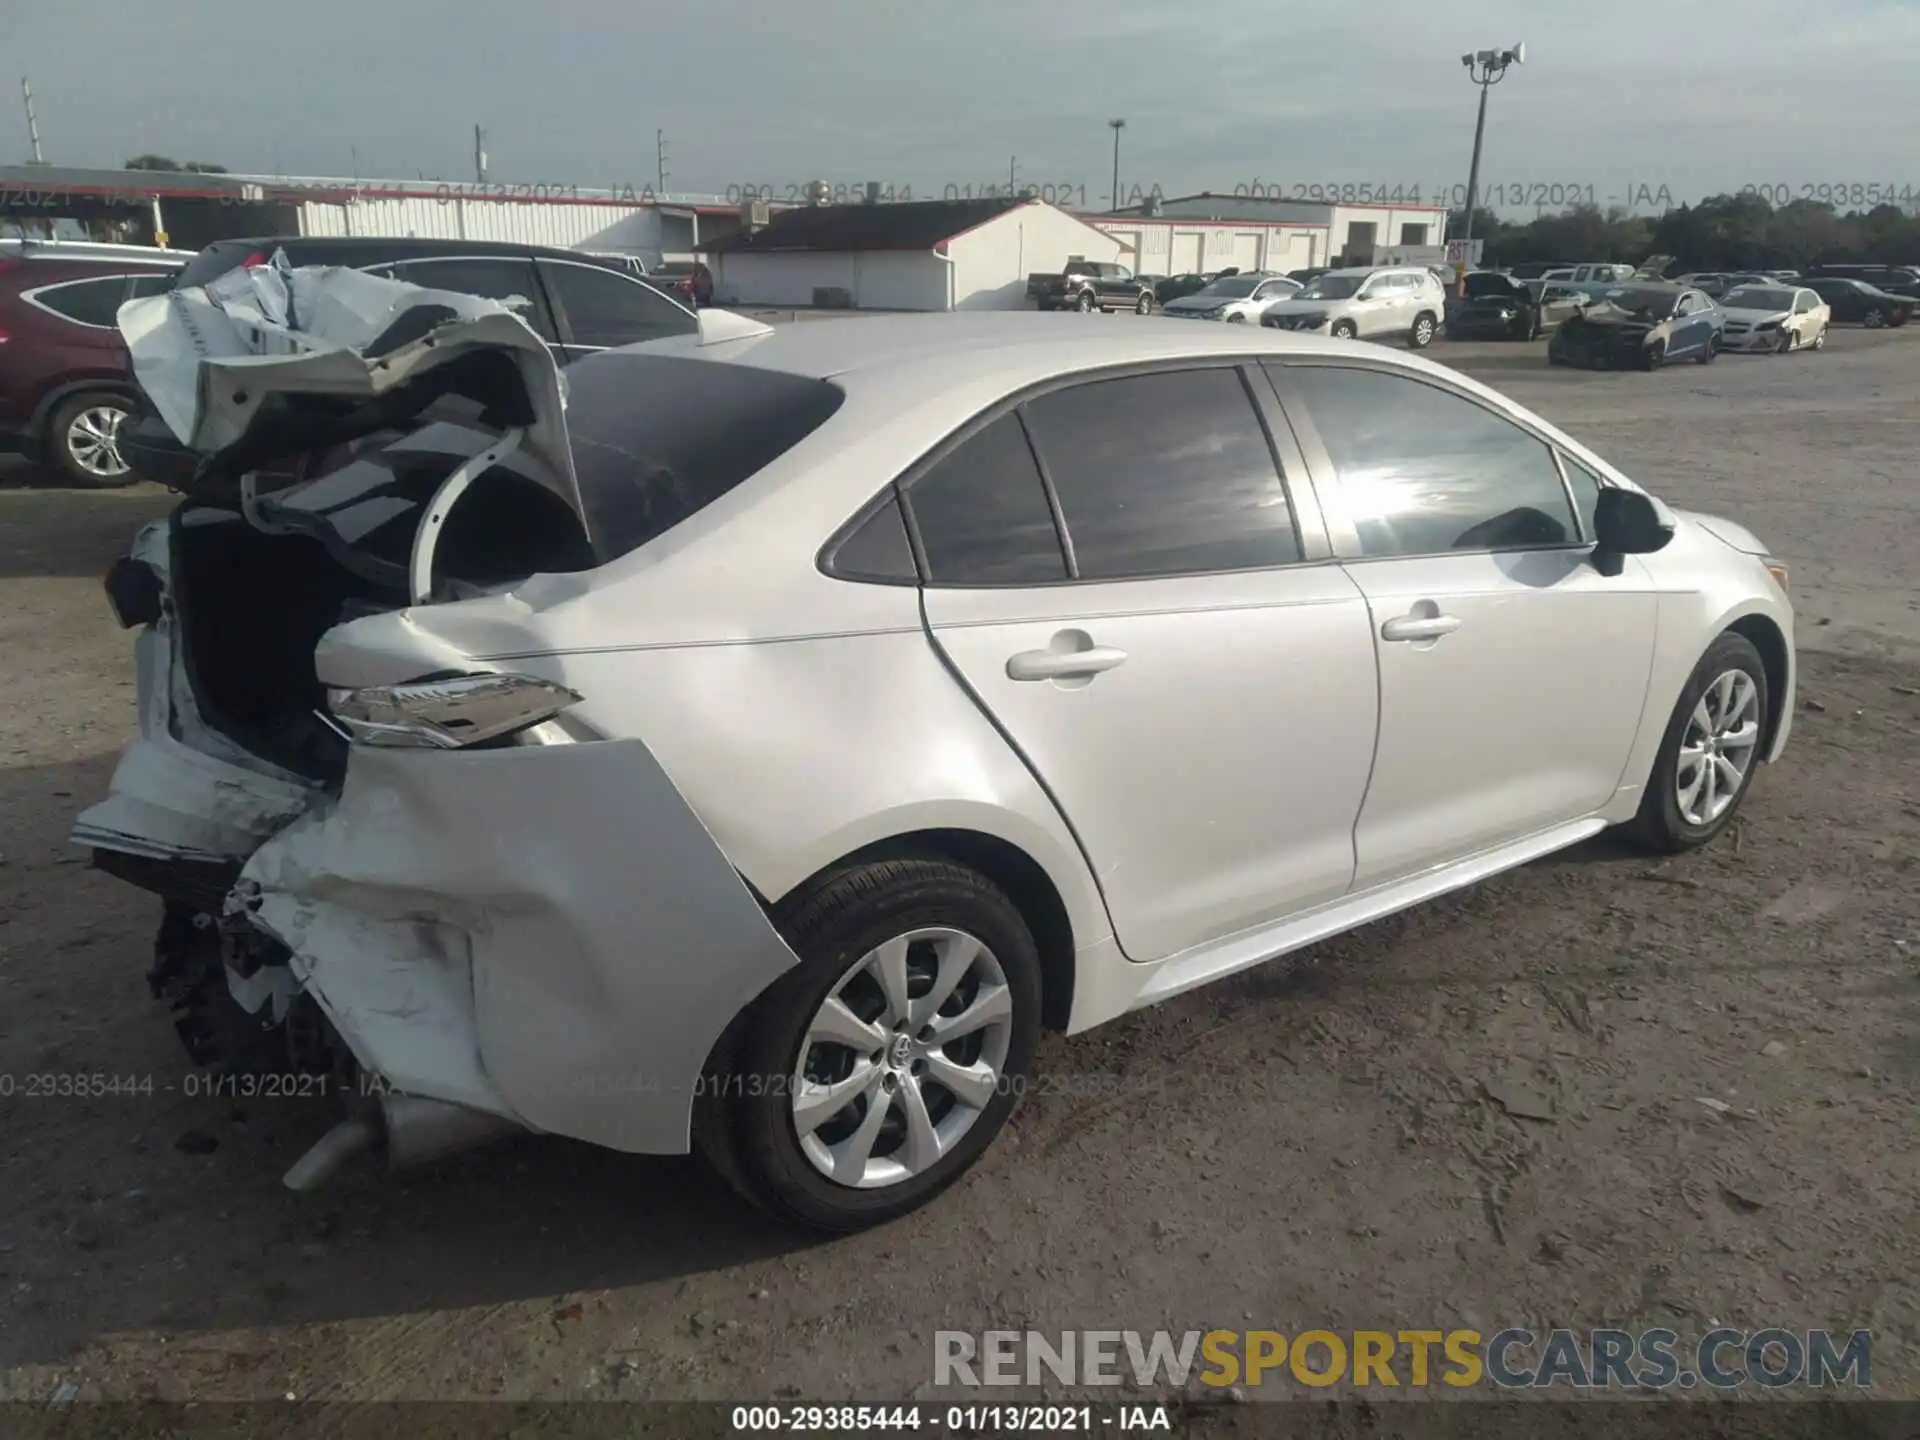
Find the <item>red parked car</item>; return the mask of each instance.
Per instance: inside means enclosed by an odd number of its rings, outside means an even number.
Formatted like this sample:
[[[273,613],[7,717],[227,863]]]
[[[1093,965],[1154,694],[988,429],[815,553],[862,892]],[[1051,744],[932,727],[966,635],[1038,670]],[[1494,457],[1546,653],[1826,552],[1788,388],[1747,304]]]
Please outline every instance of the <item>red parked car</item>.
[[[15,245],[0,249],[0,449],[17,450],[60,471],[71,484],[93,488],[122,486],[137,479],[117,447],[121,425],[141,404],[115,317],[125,300],[165,292],[188,257],[178,253],[131,246]]]

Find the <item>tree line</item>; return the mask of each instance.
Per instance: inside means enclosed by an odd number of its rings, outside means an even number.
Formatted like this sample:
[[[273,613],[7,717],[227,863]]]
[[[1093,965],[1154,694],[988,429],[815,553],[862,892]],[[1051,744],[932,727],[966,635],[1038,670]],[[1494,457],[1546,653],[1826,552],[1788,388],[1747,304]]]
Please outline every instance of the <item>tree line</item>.
[[[1494,268],[1532,261],[1615,261],[1638,264],[1655,255],[1671,256],[1678,271],[1714,271],[1805,267],[1816,264],[1845,262],[1920,264],[1920,218],[1893,204],[1841,214],[1832,204],[1799,199],[1777,208],[1761,195],[1718,195],[1653,216],[1583,206],[1521,222],[1506,221],[1488,211],[1476,209],[1472,234],[1485,241],[1482,263]],[[1463,235],[1466,216],[1462,209],[1449,216],[1448,235]]]

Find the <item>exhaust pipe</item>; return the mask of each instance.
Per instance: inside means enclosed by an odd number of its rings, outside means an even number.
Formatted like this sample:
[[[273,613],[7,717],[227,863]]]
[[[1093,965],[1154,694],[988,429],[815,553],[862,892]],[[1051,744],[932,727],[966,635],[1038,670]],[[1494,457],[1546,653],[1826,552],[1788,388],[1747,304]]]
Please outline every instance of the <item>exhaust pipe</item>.
[[[497,1140],[525,1129],[519,1122],[487,1112],[422,1097],[392,1093],[380,1095],[374,1109],[344,1119],[309,1149],[286,1173],[282,1183],[291,1190],[304,1192],[319,1188],[360,1155],[384,1149],[389,1173],[407,1169]]]

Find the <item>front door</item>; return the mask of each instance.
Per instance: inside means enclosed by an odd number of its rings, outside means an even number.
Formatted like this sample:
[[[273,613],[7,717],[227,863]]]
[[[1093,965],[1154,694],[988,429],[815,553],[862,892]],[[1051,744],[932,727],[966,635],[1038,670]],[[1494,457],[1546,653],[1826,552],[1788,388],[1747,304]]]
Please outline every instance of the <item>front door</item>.
[[[1355,830],[1356,889],[1381,884],[1597,811],[1614,797],[1637,733],[1652,661],[1657,598],[1644,568],[1632,560],[1617,577],[1600,574],[1552,451],[1544,441],[1487,405],[1441,385],[1363,367],[1295,364],[1279,367],[1289,413],[1302,421],[1336,547],[1368,603],[1380,685],[1380,738],[1366,801]]]
[[[1052,794],[1088,856],[1125,954],[1153,961],[1343,896],[1353,877],[1353,833],[1373,752],[1377,692],[1367,606],[1354,582],[1329,560],[1309,498],[1299,529],[1254,386],[1262,377],[1224,364],[1084,382],[1044,394],[984,425],[906,483],[904,493],[930,576],[923,602],[931,640]],[[1269,389],[1264,414],[1283,430]]]

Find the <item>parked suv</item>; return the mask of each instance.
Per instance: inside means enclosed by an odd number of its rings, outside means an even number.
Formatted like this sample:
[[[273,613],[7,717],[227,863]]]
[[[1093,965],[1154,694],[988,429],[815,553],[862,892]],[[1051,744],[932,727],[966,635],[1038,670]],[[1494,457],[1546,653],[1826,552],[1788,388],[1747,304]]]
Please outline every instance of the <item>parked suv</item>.
[[[696,312],[659,288],[636,277],[624,261],[577,251],[502,242],[386,237],[261,237],[217,242],[205,248],[179,272],[177,287],[200,287],[235,269],[265,264],[282,251],[293,266],[339,265],[410,283],[505,302],[520,313],[564,365],[589,353],[698,331]],[[184,449],[159,417],[148,412],[143,396],[139,414],[122,436],[122,446],[139,472],[172,485],[190,473],[198,458]]]
[[[1445,292],[1433,273],[1422,266],[1333,269],[1311,281],[1292,298],[1269,306],[1260,318],[1263,327],[1322,332],[1341,338],[1404,336],[1412,348],[1423,348],[1432,342],[1445,312]]]
[[[134,246],[79,246],[19,244],[0,249],[0,449],[14,450],[55,468],[72,484],[95,488],[122,486],[136,478],[118,448],[122,427],[139,402],[115,316],[126,300],[165,291],[188,254]]]

